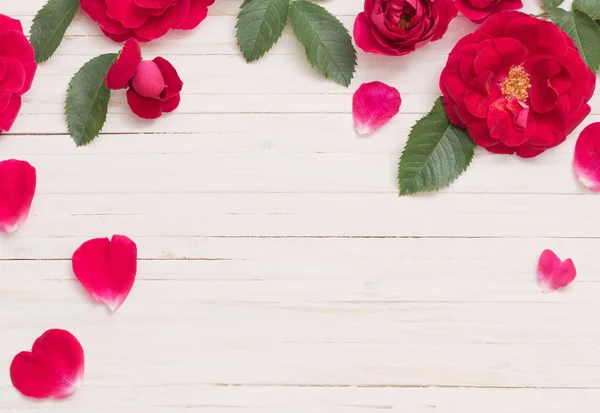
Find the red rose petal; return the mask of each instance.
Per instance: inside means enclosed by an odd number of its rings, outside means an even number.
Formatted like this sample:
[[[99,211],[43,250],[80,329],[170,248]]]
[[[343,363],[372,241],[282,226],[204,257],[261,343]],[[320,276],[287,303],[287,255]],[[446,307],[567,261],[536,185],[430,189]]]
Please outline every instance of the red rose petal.
[[[158,16],[150,17],[144,25],[138,28],[134,29],[135,34],[143,39],[153,40],[163,36],[171,29],[176,29],[184,22],[190,10],[190,0],[180,0],[172,6],[166,9],[164,13]]]
[[[382,126],[398,113],[401,103],[401,96],[397,89],[379,81],[362,84],[355,92],[353,96],[353,112],[354,124],[356,132],[361,135],[367,135],[372,133]]]
[[[5,60],[7,69],[6,73],[4,77],[0,82],[0,90],[6,92],[10,92],[14,93],[18,96],[21,95],[20,91],[22,90],[25,84],[26,77],[26,73],[24,68],[22,64],[16,59],[12,58],[6,58]]]
[[[125,28],[137,28],[143,25],[149,19],[149,13],[144,9],[136,5],[133,0],[105,0],[107,9],[106,12],[109,17],[120,22]]]
[[[61,399],[71,396],[84,377],[84,354],[82,346],[72,334],[64,330],[53,329],[47,331],[35,341],[31,351],[23,351],[15,356],[10,367],[11,380],[16,389],[25,396],[40,399],[52,398]]]
[[[573,165],[574,171],[577,178],[584,186],[593,191],[600,192],[600,121],[589,125],[581,132],[576,142]]]
[[[14,159],[0,162],[0,232],[5,232],[9,233],[14,231],[27,219],[35,192],[36,186],[36,171],[34,167],[27,162]]]
[[[165,59],[161,57],[156,57],[153,61],[159,68],[162,74],[166,84],[166,88],[161,95],[161,99],[166,100],[180,93],[183,87],[183,83],[178,74],[176,70],[172,65],[172,64]]]
[[[187,17],[184,21],[177,29],[184,30],[191,30],[198,26],[207,16],[208,7],[215,3],[213,2],[216,0],[191,0],[190,5],[190,10]]]
[[[173,97],[165,101],[163,101],[163,106],[162,110],[164,114],[165,113],[171,112],[174,110],[179,106],[181,98],[179,94],[178,94]]]
[[[6,32],[0,33],[0,54],[8,61],[13,59],[19,62],[25,72],[25,76],[24,83],[20,89],[18,94],[23,94],[29,90],[32,84],[37,68],[37,64],[34,57],[34,50],[33,48],[27,39],[22,33],[15,31]]]
[[[0,15],[0,27],[1,27],[3,31],[18,31],[22,33],[23,33],[23,30],[21,22],[8,16],[1,14]]]
[[[137,246],[132,240],[125,236],[119,235],[114,235],[111,240],[104,238],[93,239],[85,242],[74,252],[72,259],[72,265],[75,275],[82,285],[94,299],[107,305],[112,311],[116,311],[126,299],[134,285],[137,269]]]
[[[544,250],[541,255],[539,260],[537,273],[538,283],[544,293],[548,293],[567,286],[576,278],[576,269],[572,260],[568,259],[561,261],[559,257],[551,250]]]
[[[20,96],[12,96],[7,106],[0,114],[0,132],[9,131],[14,123],[19,113],[21,107],[22,101]]]
[[[142,58],[141,51],[139,44],[134,38],[127,40],[119,57],[115,63],[110,68],[107,74],[106,81],[107,88],[115,90],[127,88],[130,81],[134,76]]]
[[[142,96],[133,89],[132,88],[127,90],[126,97],[127,95],[127,101],[130,108],[134,114],[144,119],[156,119],[160,117],[163,112],[163,101],[159,99],[147,98]]]

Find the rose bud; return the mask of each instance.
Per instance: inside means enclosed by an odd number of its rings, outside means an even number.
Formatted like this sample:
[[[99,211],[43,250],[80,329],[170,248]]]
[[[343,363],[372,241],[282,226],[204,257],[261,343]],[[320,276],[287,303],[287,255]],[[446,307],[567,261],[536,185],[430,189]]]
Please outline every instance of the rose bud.
[[[366,52],[392,56],[406,55],[425,43],[441,39],[445,33],[451,20],[458,14],[452,0],[365,0],[364,11],[357,16],[354,26],[354,38],[357,46]]]
[[[127,88],[127,101],[133,113],[144,119],[154,119],[160,117],[162,113],[174,111],[180,103],[180,94],[183,84],[176,70],[168,61],[161,57],[157,57],[151,61],[141,59],[141,50],[137,41],[130,38],[126,43],[119,57],[109,70],[106,79],[107,88],[115,90]]]
[[[600,121],[589,125],[582,131],[577,140],[575,147],[574,159],[573,166],[576,177],[581,183],[589,189],[596,192],[600,191]]]

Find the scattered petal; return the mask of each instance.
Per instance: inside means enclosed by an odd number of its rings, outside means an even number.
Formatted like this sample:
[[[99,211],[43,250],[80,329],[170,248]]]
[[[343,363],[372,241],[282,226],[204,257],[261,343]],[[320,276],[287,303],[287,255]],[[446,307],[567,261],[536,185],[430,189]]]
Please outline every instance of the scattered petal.
[[[542,292],[549,293],[561,288],[563,288],[570,284],[576,277],[576,269],[573,262],[570,258],[563,261],[551,250],[544,250],[539,259],[537,275],[538,277],[538,285],[542,288]]]
[[[74,252],[72,259],[72,265],[75,275],[82,285],[94,299],[107,305],[113,312],[117,310],[128,296],[134,284],[137,270],[137,246],[132,240],[125,236],[119,235],[113,235],[112,239],[104,238],[93,239],[85,242]]]
[[[52,398],[57,399],[63,399],[72,395],[83,379],[84,373],[84,354],[82,346],[76,338],[68,331],[57,329],[52,329],[47,331],[35,341],[31,351],[23,351],[15,356],[10,367],[11,380],[16,389],[24,395],[31,398],[42,399]]]
[[[589,189],[596,192],[600,192],[600,121],[589,125],[581,132],[576,143],[573,164],[575,175],[580,182]]]
[[[16,160],[13,159],[0,162],[0,232],[10,233],[13,232],[27,219],[35,192],[36,186],[36,169],[26,161]]]
[[[365,83],[360,86],[353,95],[353,113],[355,129],[358,134],[362,135],[366,135],[370,134],[382,126],[398,113],[401,103],[401,96],[397,89],[376,80],[375,82]]]

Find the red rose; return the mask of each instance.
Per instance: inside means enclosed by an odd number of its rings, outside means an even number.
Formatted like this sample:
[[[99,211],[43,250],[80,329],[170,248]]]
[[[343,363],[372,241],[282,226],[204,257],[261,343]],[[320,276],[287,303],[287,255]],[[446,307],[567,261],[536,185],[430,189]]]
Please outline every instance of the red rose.
[[[481,23],[491,15],[503,11],[511,11],[520,9],[524,6],[521,0],[455,0],[455,6],[462,14],[472,21],[477,23]]]
[[[209,6],[213,4],[215,0],[80,0],[81,7],[94,21],[98,22],[102,30],[106,36],[117,42],[121,42],[133,37],[143,43],[163,36],[171,29],[190,30],[196,27],[206,17]]]
[[[364,11],[357,16],[354,26],[354,38],[356,45],[366,52],[394,56],[404,55],[413,51],[422,44],[440,39],[446,31],[451,20],[458,14],[452,0],[365,0]]]
[[[568,35],[552,23],[534,18],[519,12],[502,12],[490,17],[473,33],[462,38],[450,53],[447,63],[441,74],[440,87],[444,96],[443,102],[447,116],[453,124],[466,128],[469,135],[475,143],[495,153],[516,154],[522,157],[533,157],[563,142],[568,134],[590,113],[589,101],[595,89],[596,77],[583,61],[575,45]]]
[[[106,81],[107,88],[115,90],[127,88],[127,101],[132,111],[141,118],[152,119],[160,117],[162,113],[174,111],[180,103],[180,94],[183,84],[175,68],[164,58],[158,57],[151,61],[142,60],[140,47],[137,41],[130,38],[126,43],[118,59],[110,68],[107,74]]]
[[[9,131],[17,117],[21,106],[21,96],[30,89],[37,69],[37,64],[34,57],[34,50],[25,36],[20,22],[7,16],[0,14],[0,132]]]

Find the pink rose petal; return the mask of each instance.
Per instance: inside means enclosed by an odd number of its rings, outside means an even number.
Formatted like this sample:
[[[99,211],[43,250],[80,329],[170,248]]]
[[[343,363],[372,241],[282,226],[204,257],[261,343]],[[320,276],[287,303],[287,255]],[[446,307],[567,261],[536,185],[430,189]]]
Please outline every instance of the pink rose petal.
[[[573,166],[576,177],[581,183],[589,189],[596,192],[600,191],[600,121],[589,125],[581,132],[576,143],[574,157]]]
[[[15,388],[25,396],[40,399],[54,398],[61,399],[71,396],[84,377],[84,354],[81,344],[72,334],[64,330],[53,329],[47,331],[35,341],[31,351],[23,351],[15,356],[10,367],[10,377]]]
[[[82,285],[94,299],[107,305],[112,311],[116,311],[126,299],[134,285],[137,269],[137,246],[132,240],[125,236],[119,235],[114,235],[111,240],[104,238],[93,239],[85,242],[74,252],[72,259],[72,265],[74,273]]]
[[[360,86],[353,95],[353,114],[355,129],[358,134],[362,135],[366,135],[370,134],[382,126],[398,113],[401,103],[401,96],[397,89],[376,80],[375,82],[365,83]]]
[[[13,159],[0,162],[0,232],[5,232],[9,233],[13,232],[27,219],[35,192],[36,186],[36,169],[27,162]]]
[[[537,274],[538,278],[538,284],[544,293],[548,293],[567,286],[576,278],[576,269],[573,262],[570,258],[563,261],[551,250],[544,250],[539,259]]]

